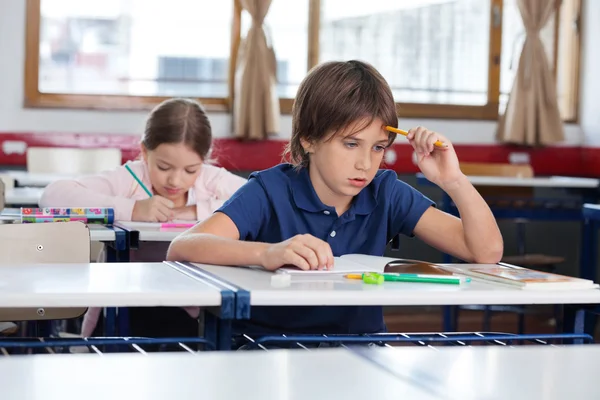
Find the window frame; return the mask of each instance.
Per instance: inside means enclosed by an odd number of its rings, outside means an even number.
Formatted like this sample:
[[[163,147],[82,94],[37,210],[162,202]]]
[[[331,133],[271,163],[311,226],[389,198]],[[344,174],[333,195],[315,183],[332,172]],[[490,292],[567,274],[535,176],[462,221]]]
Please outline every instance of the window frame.
[[[26,0],[26,33],[25,76],[24,82],[25,92],[25,107],[119,110],[148,110],[169,97],[155,96],[101,95],[91,95],[48,93],[41,93],[38,86],[39,76],[39,42],[41,15],[41,0]],[[487,104],[479,106],[444,104],[410,103],[396,103],[400,118],[466,119],[479,120],[497,120],[499,116],[500,84],[500,67],[502,43],[503,0],[490,0],[490,18]],[[238,0],[229,0],[234,2],[231,31],[231,41],[229,67],[228,96],[224,98],[198,98],[205,106],[207,110],[217,112],[231,112],[235,95],[234,77],[238,51],[241,41],[241,18],[242,8]],[[321,0],[306,0],[309,2],[307,71],[319,63],[319,39]],[[560,24],[560,12],[555,14],[554,73],[557,79]],[[579,91],[579,69],[575,67],[574,77],[570,77],[570,82],[573,86],[568,96],[570,100],[576,99]],[[580,63],[580,29],[572,40],[577,60],[572,61],[576,67]],[[294,99],[280,98],[280,109],[283,114],[291,114]],[[563,122],[576,122],[578,118],[578,104],[571,105],[573,117]],[[581,0],[574,0],[577,4],[575,8],[579,13]]]

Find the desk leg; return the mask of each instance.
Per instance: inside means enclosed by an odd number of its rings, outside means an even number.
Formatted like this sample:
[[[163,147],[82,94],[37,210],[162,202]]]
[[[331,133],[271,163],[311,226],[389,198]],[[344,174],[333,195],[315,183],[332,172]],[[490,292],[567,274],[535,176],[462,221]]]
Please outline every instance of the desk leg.
[[[594,333],[596,316],[596,306],[575,304],[564,305],[563,329],[563,333],[586,334],[593,337]],[[582,344],[584,340],[580,339],[575,339],[572,344]]]
[[[212,312],[208,310],[204,312],[204,338],[215,345],[216,350],[231,350],[232,338],[232,324],[230,319],[224,319],[219,317]]]
[[[588,219],[587,219],[586,218],[583,222],[581,241],[580,268],[580,277],[587,279],[596,280],[597,260],[598,226],[596,222]]]

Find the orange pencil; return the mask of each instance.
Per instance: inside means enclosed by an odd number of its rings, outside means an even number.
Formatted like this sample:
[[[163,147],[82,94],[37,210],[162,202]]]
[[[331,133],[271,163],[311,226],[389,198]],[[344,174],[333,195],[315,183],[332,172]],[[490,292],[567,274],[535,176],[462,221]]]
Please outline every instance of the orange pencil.
[[[399,129],[389,126],[385,126],[385,129],[391,132],[397,133],[402,135],[407,136],[409,132]],[[446,144],[438,140],[434,143],[434,146],[442,148],[446,148],[447,146]]]

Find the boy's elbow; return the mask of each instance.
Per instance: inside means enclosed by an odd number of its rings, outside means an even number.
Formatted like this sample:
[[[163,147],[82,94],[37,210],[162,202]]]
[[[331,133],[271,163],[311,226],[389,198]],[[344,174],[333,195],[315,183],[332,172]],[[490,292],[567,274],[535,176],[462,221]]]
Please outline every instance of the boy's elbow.
[[[166,261],[186,261],[183,258],[181,250],[181,244],[179,240],[178,241],[179,237],[176,237],[171,243],[168,248],[166,256]]]
[[[495,264],[501,261],[503,254],[503,243],[504,242],[500,241],[494,245],[487,248],[483,251],[474,255],[473,260],[474,263],[483,264]]]

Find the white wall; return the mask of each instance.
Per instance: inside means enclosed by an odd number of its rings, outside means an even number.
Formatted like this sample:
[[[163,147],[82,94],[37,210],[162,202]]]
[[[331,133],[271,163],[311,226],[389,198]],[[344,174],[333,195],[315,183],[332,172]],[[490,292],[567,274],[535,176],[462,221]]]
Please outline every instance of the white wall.
[[[140,134],[144,124],[145,112],[120,112],[41,109],[23,109],[24,52],[25,54],[25,0],[0,0],[0,132],[34,132],[38,133],[55,132],[118,134]],[[600,71],[600,56],[598,51],[592,54],[591,47],[594,38],[600,39],[600,25],[591,23],[591,15],[595,15],[596,22],[600,16],[600,1],[585,0],[585,10],[590,14],[584,30],[585,53],[582,80],[582,125],[585,132],[577,125],[566,125],[566,145],[577,145],[583,143],[584,135],[588,143],[600,145],[600,112],[592,102],[600,91],[600,79],[598,74],[593,71]],[[455,143],[493,144],[496,125],[494,121],[430,120],[412,120],[401,120],[401,126],[406,127],[422,125],[445,134]],[[228,137],[231,131],[231,120],[229,115],[224,113],[214,113],[210,115],[216,137]],[[289,137],[291,130],[291,120],[289,116],[282,116],[280,139]]]
[[[596,0],[583,0],[582,9],[583,20],[582,23],[582,48],[581,71],[580,81],[581,85],[580,108],[580,122],[585,138],[585,143],[591,146],[600,146],[600,43],[600,1]]]

